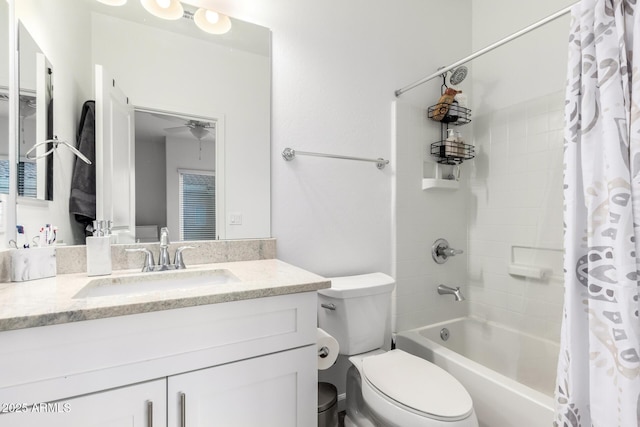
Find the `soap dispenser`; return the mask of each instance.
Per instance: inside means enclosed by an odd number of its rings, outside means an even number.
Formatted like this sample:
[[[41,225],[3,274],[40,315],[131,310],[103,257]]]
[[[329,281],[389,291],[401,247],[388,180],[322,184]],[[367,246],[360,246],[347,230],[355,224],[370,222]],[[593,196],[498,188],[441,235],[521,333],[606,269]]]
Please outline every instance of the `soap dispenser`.
[[[93,221],[93,236],[86,237],[86,244],[87,272],[88,276],[110,275],[112,271],[111,248],[111,236],[109,236],[106,226],[106,221],[101,220]]]

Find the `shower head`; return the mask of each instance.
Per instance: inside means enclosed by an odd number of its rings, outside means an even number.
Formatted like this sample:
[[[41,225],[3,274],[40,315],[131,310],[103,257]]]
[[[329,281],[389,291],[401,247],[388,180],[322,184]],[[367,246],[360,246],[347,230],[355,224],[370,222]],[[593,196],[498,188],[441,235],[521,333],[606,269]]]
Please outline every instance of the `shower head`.
[[[453,86],[460,84],[466,77],[468,72],[468,68],[464,66],[461,66],[451,71],[451,75],[449,79],[450,84],[455,85]]]

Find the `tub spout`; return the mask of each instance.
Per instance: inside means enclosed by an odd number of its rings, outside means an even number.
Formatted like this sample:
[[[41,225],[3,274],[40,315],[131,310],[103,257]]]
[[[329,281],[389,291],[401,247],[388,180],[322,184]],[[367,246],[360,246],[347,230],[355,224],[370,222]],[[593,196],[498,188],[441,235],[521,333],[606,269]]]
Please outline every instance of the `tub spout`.
[[[440,284],[437,289],[439,295],[445,295],[449,294],[454,295],[455,299],[455,301],[463,301],[466,299],[465,298],[461,291],[460,287],[453,288],[442,284]]]

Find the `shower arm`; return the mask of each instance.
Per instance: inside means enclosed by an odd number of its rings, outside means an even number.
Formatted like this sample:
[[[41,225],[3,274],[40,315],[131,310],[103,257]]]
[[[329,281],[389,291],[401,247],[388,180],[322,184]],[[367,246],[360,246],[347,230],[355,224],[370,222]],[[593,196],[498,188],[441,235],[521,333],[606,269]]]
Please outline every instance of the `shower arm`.
[[[566,14],[569,13],[574,5],[579,3],[579,1],[539,21],[478,51],[448,66],[440,68],[438,71],[422,79],[395,91],[395,96],[398,97],[410,90],[456,68],[505,44]]]

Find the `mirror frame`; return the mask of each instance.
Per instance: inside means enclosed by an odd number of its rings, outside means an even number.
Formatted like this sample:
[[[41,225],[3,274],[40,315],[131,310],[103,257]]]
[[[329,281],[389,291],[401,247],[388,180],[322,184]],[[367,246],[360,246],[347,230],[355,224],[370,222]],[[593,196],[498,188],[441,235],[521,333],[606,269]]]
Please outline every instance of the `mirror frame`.
[[[6,232],[4,246],[10,240],[16,240],[17,234],[16,230],[17,218],[17,174],[18,152],[16,143],[18,140],[19,118],[19,88],[18,33],[18,24],[16,19],[15,0],[8,0],[9,10],[8,16],[9,44],[9,104],[8,135],[9,147],[8,151],[9,169],[9,193],[7,199],[7,209],[5,210]]]

